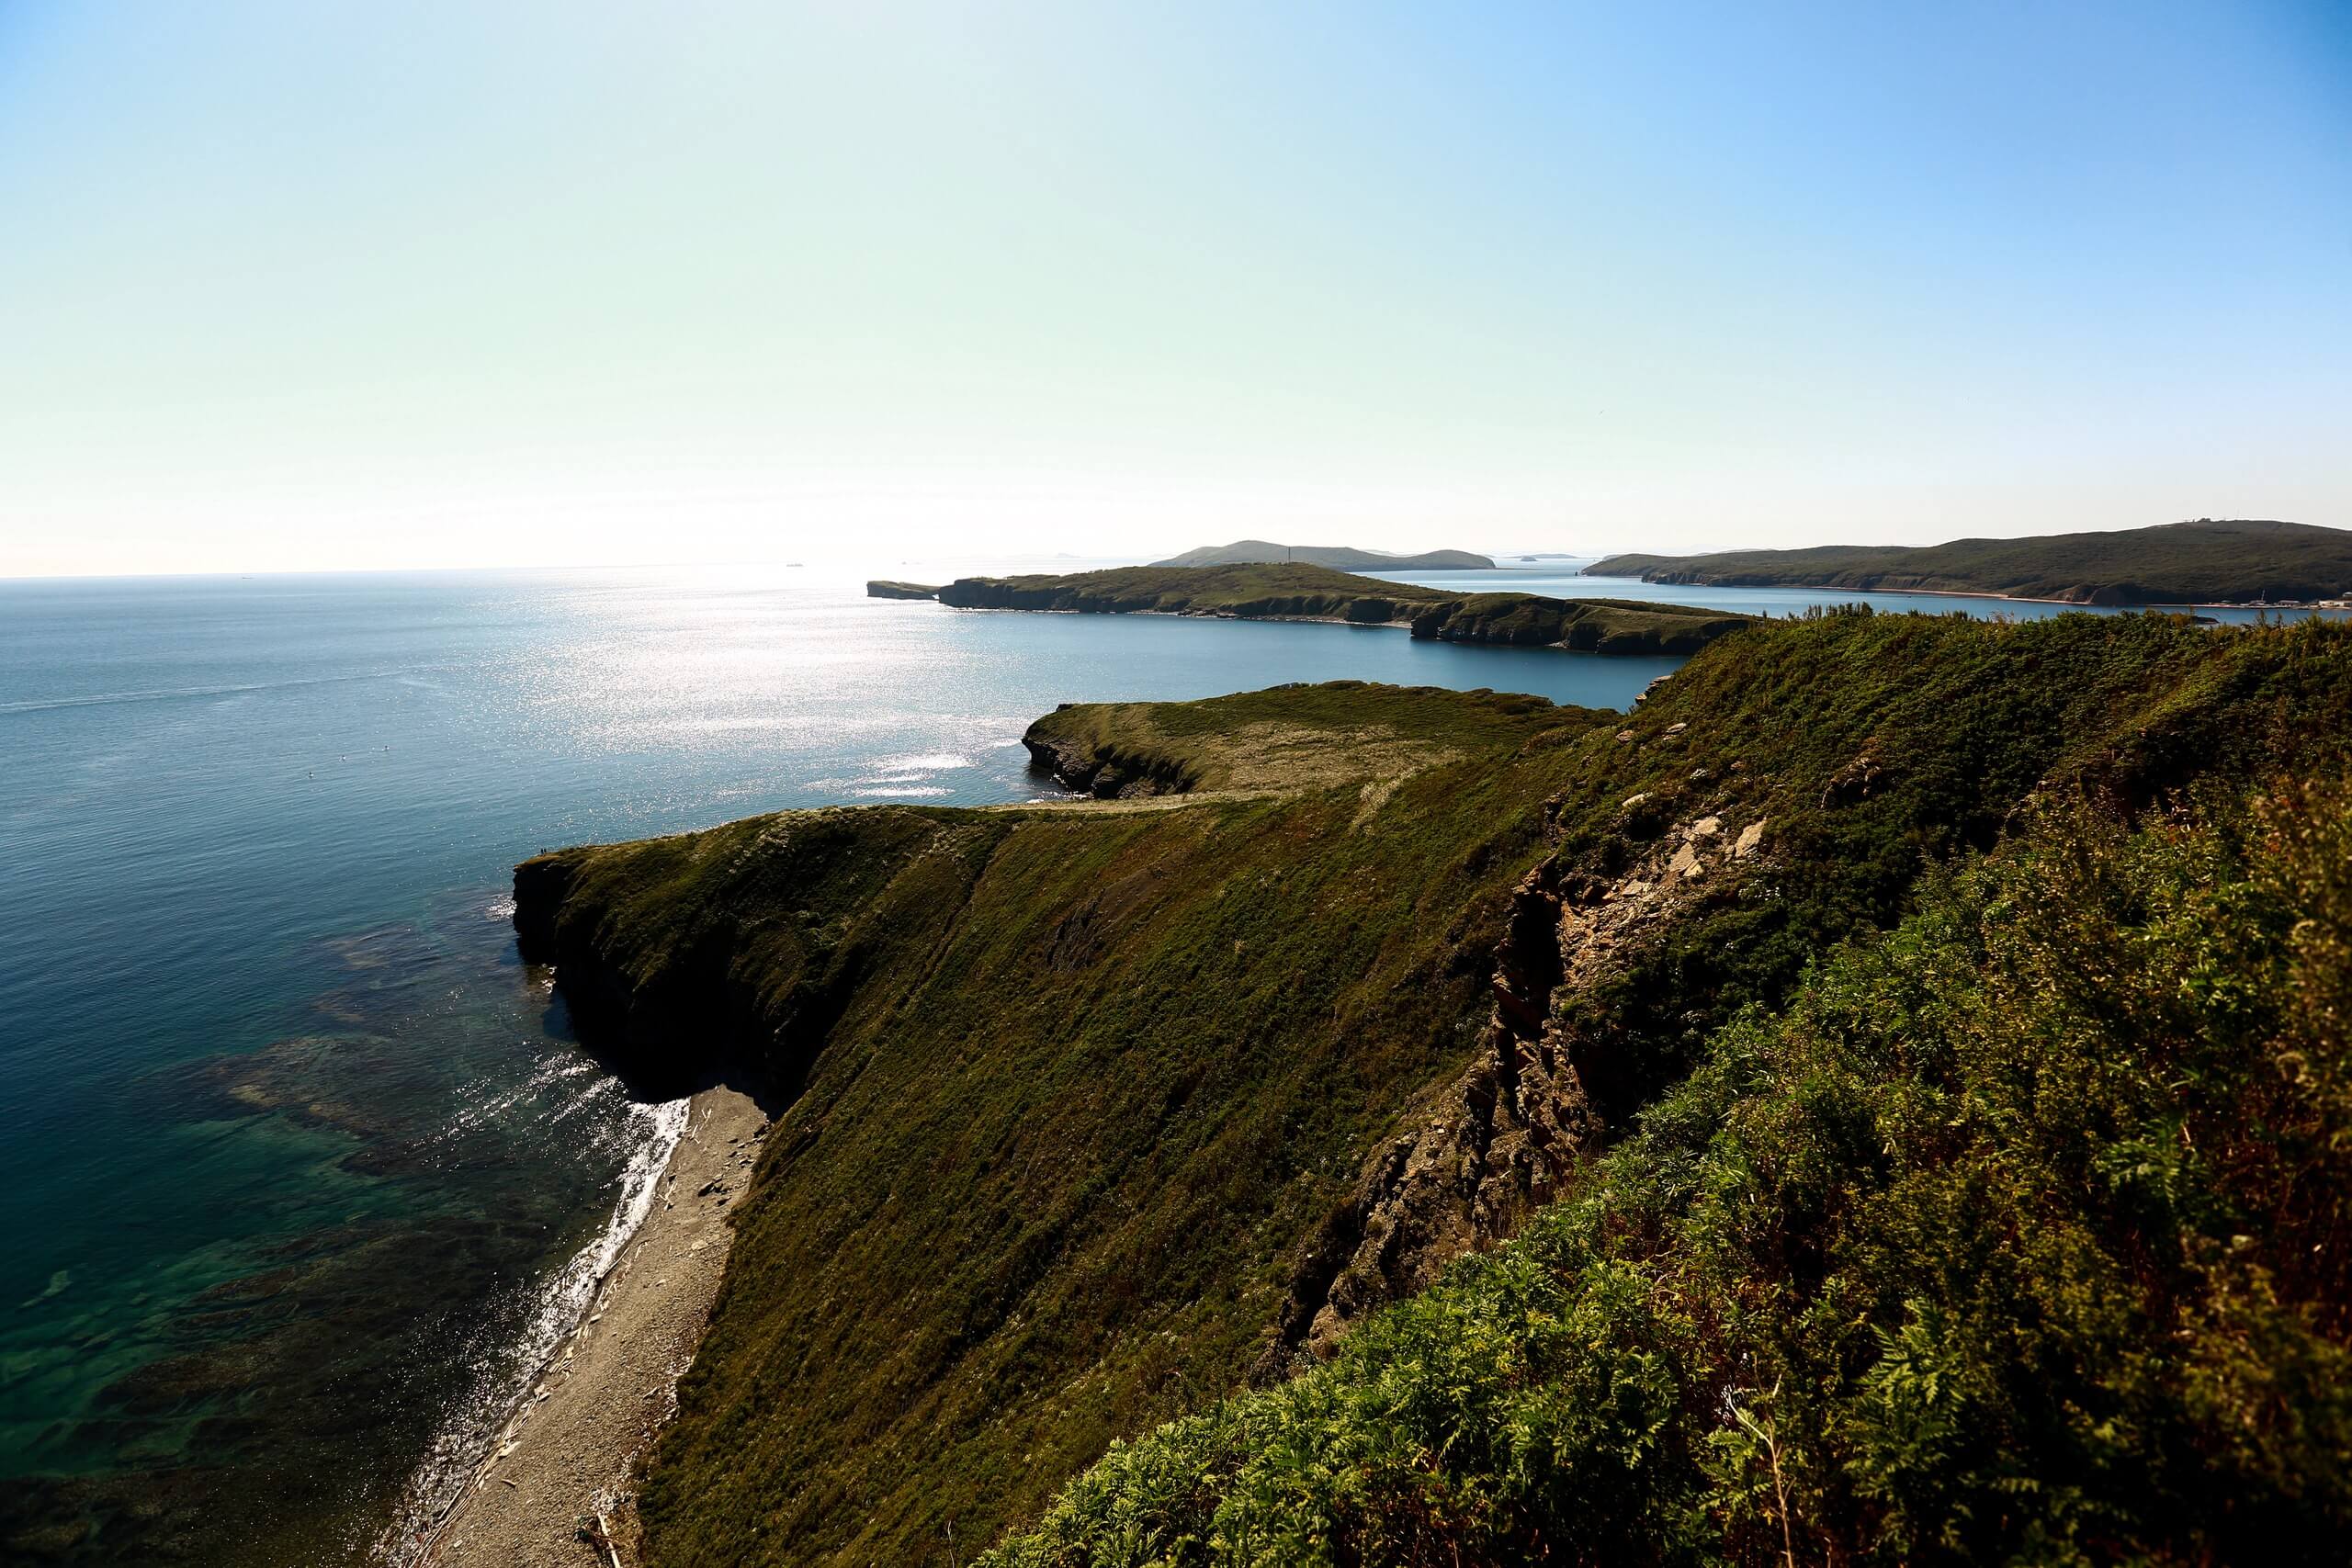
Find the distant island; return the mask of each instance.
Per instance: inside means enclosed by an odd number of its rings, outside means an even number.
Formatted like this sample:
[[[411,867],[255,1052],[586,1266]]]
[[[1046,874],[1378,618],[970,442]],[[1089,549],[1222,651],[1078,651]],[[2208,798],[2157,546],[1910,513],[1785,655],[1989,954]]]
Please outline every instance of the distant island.
[[[938,588],[886,580],[868,581],[869,597],[933,600],[956,608],[1098,614],[1159,614],[1242,619],[1318,620],[1362,626],[1408,625],[1414,637],[1524,647],[1555,647],[1604,654],[1688,653],[1750,622],[1747,616],[1677,605],[1611,600],[1567,600],[1520,592],[1457,593],[1433,588],[1387,582],[1309,565],[1250,565],[1214,567],[1155,566],[1111,569],[1074,574],[965,578]]]
[[[1633,553],[1610,556],[1584,569],[1587,575],[1638,578],[1653,582],[1735,587],[1781,586],[1976,594],[2090,604],[2301,604],[2352,593],[2352,531],[2281,521],[2200,519],[2138,529],[2010,539],[1969,538],[1931,547],[1827,546],[1803,549],[1736,551],[1683,557]]]
[[[1202,547],[1151,565],[1161,567],[1203,567],[1265,564],[1300,564],[1320,566],[1341,571],[1403,570],[1435,571],[1493,570],[1497,563],[1487,556],[1458,550],[1436,550],[1404,556],[1347,547],[1291,546],[1262,540],[1246,539],[1221,546]]]

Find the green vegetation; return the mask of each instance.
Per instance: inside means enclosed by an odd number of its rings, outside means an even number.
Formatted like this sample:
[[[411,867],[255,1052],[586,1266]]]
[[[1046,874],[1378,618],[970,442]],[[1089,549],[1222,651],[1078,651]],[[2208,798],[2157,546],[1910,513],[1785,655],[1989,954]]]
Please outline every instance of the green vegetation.
[[[867,596],[875,598],[920,601],[935,599],[941,589],[936,585],[928,585],[893,580],[869,580],[866,585]]]
[[[1804,586],[1993,594],[2099,604],[2241,604],[2306,602],[2352,593],[2352,532],[2286,522],[2202,519],[2142,529],[2014,539],[1963,539],[1928,547],[1826,547],[1804,549],[1737,551],[1681,558],[1635,554],[1610,557],[1585,570],[1592,575],[1634,576],[1658,582],[1738,586]]]
[[[2270,913],[2193,950],[2144,936],[2173,865],[2213,869],[2180,897],[2294,881],[2233,800],[2352,736],[2352,631],[2323,624],[2209,632],[2173,616],[2064,617],[2019,625],[1851,613],[1753,626],[1712,644],[1629,717],[1520,698],[1338,683],[1187,704],[1065,708],[1032,728],[1033,743],[1182,792],[1177,799],[979,811],[893,807],[783,814],[673,840],[558,852],[518,868],[518,923],[529,951],[556,960],[582,1032],[649,1069],[691,1078],[722,1051],[748,1057],[792,1100],[767,1143],[708,1337],[644,1478],[650,1562],[910,1562],[1030,1522],[1115,1438],[1185,1419],[1089,1472],[1007,1562],[1517,1560],[1538,1536],[1567,1560],[1774,1555],[1783,1517],[1799,1554],[2063,1559],[2071,1543],[2174,1541],[2224,1483],[2250,1498],[2233,1529],[2337,1517],[2336,1470],[2279,1479],[2334,1443],[2335,1405],[2304,1401],[2343,1325],[2304,1311],[2335,1280],[2196,1289],[2165,1237],[2256,1235],[2241,1262],[2272,1269],[2334,1235],[2256,1232],[2285,1201],[2245,1187],[2230,1117],[2280,1132],[2283,1161],[2325,1111],[2245,1100],[2266,1018],[2304,992],[2245,1002],[2247,1033],[2199,1080],[2131,1010],[2183,975],[2224,1000],[2302,973]],[[1519,1040],[1563,1053],[1613,1154],[1585,1154],[1524,1238],[1351,1332],[1329,1367],[1271,1392],[1224,1404],[1332,1277],[1315,1259],[1363,1213],[1368,1157],[1431,1116],[1432,1097],[1494,1048],[1498,985],[1536,1010]],[[1994,940],[2018,888],[2061,890],[2019,919],[2083,919],[2089,989],[2040,1000]],[[2146,821],[2136,835],[2033,802],[2077,793]],[[2080,1177],[2179,1198],[2177,1233]],[[2196,788],[2215,801],[2208,826],[2176,827],[2156,805]],[[2178,1149],[2147,1122],[2153,1083],[2191,1121]],[[2149,1512],[2116,1515],[2131,1466],[2144,1465]],[[2267,1377],[2278,1398],[2243,1421],[2227,1404]],[[1866,1425],[1871,1398],[1928,1423]],[[1791,1503],[1754,1466],[1768,1438]],[[2165,1013],[2177,1043],[2214,1021]],[[2081,1273],[2047,1260],[2088,1235]]]
[[[1673,605],[1614,600],[1562,600],[1521,593],[1452,594],[1446,591],[1356,577],[1316,565],[1275,565],[1126,567],[1066,576],[962,579],[937,591],[939,602],[956,607],[1092,613],[1156,613],[1251,618],[1318,618],[1361,625],[1408,624],[1414,637],[1523,646],[1556,646],[1607,654],[1690,652],[1752,618]]]
[[[1343,571],[1494,570],[1495,563],[1490,557],[1450,548],[1401,556],[1345,547],[1288,546],[1263,540],[1245,539],[1223,546],[1198,547],[1153,565],[1177,567],[1195,567],[1283,563],[1313,564]]]
[[[1693,652],[1713,639],[1749,623],[1752,617],[1676,605],[1610,599],[1562,600],[1523,593],[1493,592],[1418,608],[1410,615],[1413,636],[1448,640],[1528,646],[1561,646],[1572,650],[1615,654]]]
[[[1522,696],[1430,687],[1398,688],[1352,682],[1284,686],[1199,702],[1069,705],[1035,721],[1023,737],[1034,758],[1074,787],[1091,787],[1104,796],[1213,792],[1292,793],[1356,781],[1382,784],[1480,751],[1499,750],[1526,742],[1529,714],[1593,722],[1588,710],[1555,709]]]
[[[1523,698],[1340,689],[1258,694],[1214,705],[1226,719],[1301,730],[1329,726],[1334,758],[1355,756],[1367,733],[1455,758],[1396,780],[1345,775],[1293,796],[1204,796],[1176,810],[866,808],[763,817],[699,835],[552,856],[523,867],[517,887],[533,951],[556,957],[581,1026],[649,1070],[689,1079],[724,1042],[798,1093],[768,1141],[710,1329],[641,1494],[653,1562],[910,1561],[941,1542],[948,1521],[975,1544],[1037,1509],[1106,1444],[1230,1385],[1281,1297],[1288,1246],[1321,1216],[1410,1088],[1445,1072],[1472,1047],[1502,894],[1543,847],[1538,808],[1566,743],[1617,717]]]
[[[1248,564],[1215,567],[1144,567],[1110,569],[1073,574],[960,579],[939,591],[940,602],[957,607],[1114,613],[1170,613],[1250,617],[1326,617],[1378,625],[1398,617],[1409,606],[1441,604],[1453,597],[1440,590],[1383,581],[1306,564]]]
[[[2247,809],[2227,800],[2203,820],[2157,815],[2134,832],[2085,805],[2042,807],[2019,842],[1947,878],[1892,936],[1837,952],[1778,1015],[1755,1009],[1714,1035],[1701,1066],[1525,1235],[1357,1331],[1327,1367],[1122,1445],[1067,1492],[1038,1528],[984,1560],[999,1568],[1229,1562],[2336,1562],[2352,1515],[2352,1359],[2346,1344],[2352,1191],[2352,794],[2290,786]]]

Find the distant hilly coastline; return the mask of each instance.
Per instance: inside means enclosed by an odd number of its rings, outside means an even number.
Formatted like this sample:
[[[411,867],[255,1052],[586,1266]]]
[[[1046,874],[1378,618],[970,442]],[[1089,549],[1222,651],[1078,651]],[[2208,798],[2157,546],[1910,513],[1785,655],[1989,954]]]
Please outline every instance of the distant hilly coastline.
[[[1490,557],[1465,551],[1445,549],[1403,555],[1344,547],[1292,546],[1262,540],[1246,539],[1221,546],[1204,546],[1151,564],[1159,567],[1203,567],[1266,564],[1300,564],[1324,567],[1341,571],[1405,570],[1430,571],[1494,570],[1496,563]]]
[[[2352,531],[2281,521],[2200,519],[2139,529],[2009,539],[1970,538],[1931,547],[1827,546],[1803,549],[1736,551],[1683,557],[1633,553],[1610,556],[1583,570],[1588,575],[1639,578],[1651,582],[1733,587],[1777,586],[1974,594],[2090,604],[2299,604],[2341,598],[2352,592]]]
[[[1416,638],[1621,654],[1688,653],[1750,622],[1749,616],[1671,604],[1598,599],[1567,600],[1521,592],[1459,593],[1419,585],[1393,583],[1302,563],[1117,568],[1073,574],[967,578],[938,587],[888,580],[868,581],[868,597],[900,600],[932,599],[954,608],[1096,614],[1158,614],[1238,619],[1317,620],[1364,626],[1406,625]]]

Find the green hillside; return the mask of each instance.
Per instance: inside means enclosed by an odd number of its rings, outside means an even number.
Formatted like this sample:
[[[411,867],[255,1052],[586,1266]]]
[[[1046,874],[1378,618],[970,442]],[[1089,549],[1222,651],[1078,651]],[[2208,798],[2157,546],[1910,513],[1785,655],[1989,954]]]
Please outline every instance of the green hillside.
[[[1890,936],[1831,954],[1783,1010],[1749,1013],[1715,1034],[1696,1071],[1521,1237],[1355,1332],[1328,1366],[1117,1448],[988,1568],[1251,1562],[2337,1562],[2352,1513],[2352,1358],[2346,1348],[2352,1124],[2352,797],[2339,784],[2126,828],[2104,810],[2057,802],[2034,811],[2008,849],[1931,885],[1917,911]]]
[[[1346,547],[1290,546],[1263,540],[1247,539],[1222,546],[1201,547],[1152,565],[1173,567],[1195,567],[1287,563],[1317,565],[1345,571],[1493,570],[1496,562],[1489,557],[1467,551],[1446,549],[1401,555]]]
[[[2342,1513],[2332,1404],[2301,1401],[2336,1365],[2335,1284],[2283,1270],[2301,1234],[2263,1232],[2225,1293],[2187,1289],[2153,1219],[2233,1236],[2264,1214],[2213,1129],[2257,1115],[2289,1160],[2345,1127],[2216,1044],[2212,1070],[2158,1054],[2128,1016],[2146,976],[2178,1033],[2222,1007],[2259,1034],[2303,903],[2232,901],[2260,878],[2242,781],[2339,762],[2352,723],[2352,634],[2326,626],[2209,632],[2168,617],[2065,617],[2015,626],[1917,616],[1839,615],[1750,626],[1711,645],[1629,718],[1521,698],[1338,684],[1184,704],[1064,709],[1032,730],[1033,743],[1151,779],[1154,797],[989,811],[884,807],[782,814],[686,837],[559,852],[517,869],[517,923],[529,953],[554,961],[584,1036],[647,1073],[690,1080],[724,1054],[758,1066],[790,1101],[767,1142],[709,1334],[647,1470],[640,1499],[651,1563],[907,1562],[1046,1522],[1006,1546],[1007,1562],[1523,1561],[1539,1536],[1563,1562],[1768,1554],[1780,1549],[1736,1406],[1770,1434],[1804,1501],[1804,1550],[1932,1557],[1906,1520],[2060,1546],[2117,1518],[2126,1473],[2184,1496],[2132,1526],[2166,1543],[2222,1484],[2246,1486],[2248,1515],[2300,1530]],[[1962,1009],[1980,989],[1872,978],[1974,909],[2016,906],[1998,886],[2066,889],[2034,918],[2086,921],[2089,1021]],[[2118,886],[2113,940],[2059,863],[2136,866],[2157,852],[2118,817],[2211,845],[2207,887],[2247,931],[2178,949],[2138,935],[2174,873]],[[1930,1277],[1956,1245],[2059,1178],[2032,1213],[2051,1240],[1974,1284]],[[2072,1043],[2047,1095],[1992,1050],[2029,1025]],[[1861,1438],[1854,1387],[1925,1404],[1927,1426]],[[1901,1382],[1914,1363],[1973,1401],[1956,1427]],[[2040,1271],[2096,1199],[2082,1280]],[[2151,807],[2201,787],[2217,815],[2194,829]],[[2172,1114],[2224,1173],[2181,1168]],[[1816,1016],[1885,1044],[1809,1044]],[[1452,1259],[1527,1235],[1428,1292]],[[1984,1345],[2041,1348],[1996,1376]],[[2212,1377],[2157,1369],[2179,1342]],[[2111,1247],[2138,1298],[2098,1274]],[[2314,1423],[2282,1450],[2278,1410]],[[2035,804],[2086,794],[2103,817]],[[2094,1382],[2123,1403],[2068,1404]]]
[[[1727,586],[1795,586],[1992,594],[2098,604],[2244,604],[2304,602],[2352,594],[2352,531],[2281,522],[2245,520],[2202,520],[2139,529],[2011,539],[1963,539],[1930,547],[1824,547],[1804,549],[1737,551],[1687,557],[1626,554],[1607,558],[1584,570],[1590,575],[1641,578],[1655,582]]]
[[[1329,619],[1360,625],[1408,624],[1415,637],[1523,646],[1555,646],[1608,654],[1690,651],[1749,621],[1749,617],[1675,605],[1616,600],[1563,600],[1510,592],[1462,595],[1437,589],[1380,581],[1310,565],[1120,568],[1077,574],[962,579],[937,590],[934,597],[952,607],[1108,614],[1153,613],[1254,619]],[[883,590],[907,586],[875,583],[868,588],[875,596],[910,597]]]

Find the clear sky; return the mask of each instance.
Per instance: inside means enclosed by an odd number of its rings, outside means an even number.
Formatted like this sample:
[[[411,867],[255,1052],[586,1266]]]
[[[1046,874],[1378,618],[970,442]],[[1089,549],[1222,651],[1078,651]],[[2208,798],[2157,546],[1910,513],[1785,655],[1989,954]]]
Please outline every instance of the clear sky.
[[[990,550],[1157,551],[1248,535],[1400,547],[1684,548],[2029,533],[2240,514],[2352,525],[2352,6],[2337,0],[1544,4],[854,0],[712,3],[0,0],[0,573],[884,557]]]

